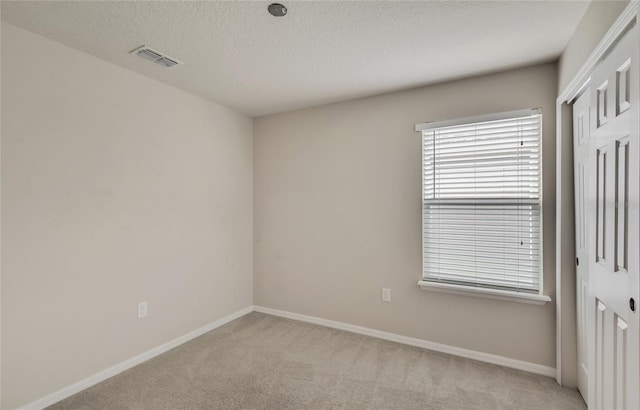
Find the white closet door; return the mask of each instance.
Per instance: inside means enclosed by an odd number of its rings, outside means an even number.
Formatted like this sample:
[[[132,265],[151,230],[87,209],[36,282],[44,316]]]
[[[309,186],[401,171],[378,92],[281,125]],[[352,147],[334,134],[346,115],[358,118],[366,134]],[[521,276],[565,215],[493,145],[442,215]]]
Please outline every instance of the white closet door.
[[[639,123],[639,83],[638,56],[640,47],[637,23],[621,39],[593,71],[591,85],[591,126],[589,195],[588,199],[590,234],[589,265],[589,294],[595,315],[594,330],[590,342],[594,360],[593,367],[589,367],[591,407],[601,409],[640,409],[640,349],[638,305],[639,289],[639,164],[640,160],[638,139]]]
[[[588,336],[592,327],[594,317],[593,312],[592,299],[589,298],[589,239],[588,232],[589,220],[586,209],[588,173],[588,165],[591,161],[590,157],[590,90],[586,90],[576,101],[573,106],[573,138],[574,160],[575,235],[576,253],[576,300],[577,324],[578,389],[588,405],[588,375],[589,371]]]

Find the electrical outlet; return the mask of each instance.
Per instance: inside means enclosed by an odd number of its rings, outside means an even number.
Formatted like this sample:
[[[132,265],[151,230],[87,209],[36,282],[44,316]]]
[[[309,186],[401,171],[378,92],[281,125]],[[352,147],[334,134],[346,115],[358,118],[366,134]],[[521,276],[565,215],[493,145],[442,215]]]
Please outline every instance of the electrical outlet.
[[[391,296],[391,290],[388,288],[382,288],[382,301],[385,302],[390,302]]]
[[[148,312],[148,303],[146,302],[142,302],[138,304],[138,317],[139,319],[147,316]]]

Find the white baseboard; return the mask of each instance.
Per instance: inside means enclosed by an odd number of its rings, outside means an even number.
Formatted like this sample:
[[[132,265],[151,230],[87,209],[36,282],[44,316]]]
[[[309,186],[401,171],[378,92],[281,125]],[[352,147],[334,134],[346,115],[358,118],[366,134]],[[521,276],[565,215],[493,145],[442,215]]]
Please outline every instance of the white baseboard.
[[[552,367],[491,354],[443,344],[432,342],[425,340],[396,334],[336,321],[269,308],[261,306],[254,306],[254,311],[281,317],[292,319],[356,333],[381,339],[418,347],[484,362],[525,371],[550,377],[556,377],[556,369]]]
[[[253,306],[249,306],[238,311],[192,331],[184,335],[113,366],[99,372],[91,376],[19,408],[19,410],[40,410],[107,379],[159,355],[184,343],[204,334],[253,311]]]

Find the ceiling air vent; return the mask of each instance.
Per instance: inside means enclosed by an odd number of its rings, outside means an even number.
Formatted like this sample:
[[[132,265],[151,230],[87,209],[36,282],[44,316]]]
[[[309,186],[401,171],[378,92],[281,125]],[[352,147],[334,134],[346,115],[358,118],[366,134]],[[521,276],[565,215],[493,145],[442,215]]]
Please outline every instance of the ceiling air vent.
[[[147,46],[142,46],[130,52],[135,55],[139,57],[157,64],[162,66],[166,68],[169,68],[179,64],[184,64],[177,60],[172,57],[167,56]]]

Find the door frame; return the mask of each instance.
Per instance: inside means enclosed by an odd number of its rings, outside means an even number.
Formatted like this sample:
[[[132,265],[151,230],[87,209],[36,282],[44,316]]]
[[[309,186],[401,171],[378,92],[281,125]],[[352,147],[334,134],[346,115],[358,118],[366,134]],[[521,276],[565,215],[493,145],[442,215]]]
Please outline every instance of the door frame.
[[[559,95],[556,101],[556,296],[556,380],[559,385],[573,384],[573,380],[577,380],[577,360],[575,350],[576,342],[576,321],[563,324],[563,318],[576,317],[575,295],[575,250],[574,246],[575,224],[573,212],[573,158],[572,145],[573,141],[571,104],[590,84],[593,68],[633,22],[639,23],[640,0],[632,0],[622,12],[569,83]],[[563,204],[571,203],[570,210],[563,211]],[[567,362],[573,365],[564,365],[563,362]],[[563,190],[563,182],[567,189]]]

